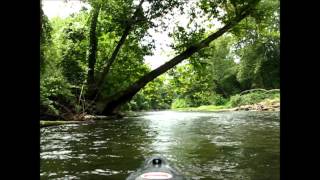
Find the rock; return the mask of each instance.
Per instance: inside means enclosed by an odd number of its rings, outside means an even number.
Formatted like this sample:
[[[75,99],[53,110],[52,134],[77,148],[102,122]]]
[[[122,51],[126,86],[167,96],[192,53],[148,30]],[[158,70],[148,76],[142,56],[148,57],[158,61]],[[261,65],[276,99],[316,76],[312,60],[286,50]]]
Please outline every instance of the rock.
[[[262,102],[250,105],[243,105],[229,110],[236,111],[267,111],[280,111],[280,103],[277,101],[268,101],[266,102]]]
[[[85,115],[84,118],[86,120],[93,120],[95,117],[96,116],[90,115]]]

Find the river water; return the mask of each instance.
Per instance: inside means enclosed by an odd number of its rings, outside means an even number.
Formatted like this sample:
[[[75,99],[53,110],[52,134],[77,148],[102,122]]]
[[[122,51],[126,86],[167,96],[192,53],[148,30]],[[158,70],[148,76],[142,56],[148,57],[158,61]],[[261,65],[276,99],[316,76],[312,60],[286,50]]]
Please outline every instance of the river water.
[[[67,125],[41,128],[41,136],[40,173],[41,179],[62,179],[119,180],[124,179],[132,172],[139,168],[146,158],[156,154],[164,156],[189,179],[223,179],[276,180],[280,179],[280,131],[279,112],[186,112],[161,111],[141,113],[138,117],[129,117],[112,121],[104,121],[88,124]]]

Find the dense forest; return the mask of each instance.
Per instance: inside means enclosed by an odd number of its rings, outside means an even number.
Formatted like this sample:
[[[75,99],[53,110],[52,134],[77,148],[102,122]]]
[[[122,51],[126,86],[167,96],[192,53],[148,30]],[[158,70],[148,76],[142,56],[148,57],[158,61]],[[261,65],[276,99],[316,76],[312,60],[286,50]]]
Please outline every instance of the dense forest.
[[[131,111],[194,107],[205,105],[223,105],[227,103],[238,105],[239,94],[249,89],[263,89],[268,90],[280,88],[280,59],[279,0],[200,0],[194,1],[176,0],[85,0],[91,8],[86,8],[65,18],[58,17],[49,19],[41,9],[40,84],[40,117],[60,117],[67,120],[83,114],[93,114],[108,115],[124,111]],[[166,63],[153,70],[145,63],[144,57],[153,54],[155,49],[155,42],[148,30],[153,29],[162,33],[168,26],[177,13],[184,14],[189,17],[187,26],[176,25],[170,35],[174,42],[170,47],[175,51],[172,59],[167,59]],[[213,24],[214,20],[221,23],[222,27],[217,27]]]

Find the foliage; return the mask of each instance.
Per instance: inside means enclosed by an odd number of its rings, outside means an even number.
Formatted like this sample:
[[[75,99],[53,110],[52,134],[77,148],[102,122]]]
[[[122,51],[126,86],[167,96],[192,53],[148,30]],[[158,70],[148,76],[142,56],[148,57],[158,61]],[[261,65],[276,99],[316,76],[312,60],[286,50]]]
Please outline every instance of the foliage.
[[[45,36],[50,36],[44,38],[48,39],[44,42],[46,46],[41,46],[41,52],[43,59],[41,67],[40,84],[40,114],[48,114],[59,115],[64,112],[69,111],[79,111],[78,102],[77,104],[76,96],[73,91],[74,87],[72,85],[69,81],[68,76],[63,72],[67,72],[74,73],[71,70],[73,66],[61,66],[61,62],[63,58],[63,47],[65,47],[61,41],[64,38],[61,36],[66,35],[62,31],[64,27],[64,21],[58,18],[52,21],[48,21],[47,17],[44,15],[47,25],[45,26],[50,27],[50,31],[42,35]]]
[[[171,107],[173,109],[182,108],[189,107],[191,106],[190,101],[189,103],[187,99],[175,99],[172,104]]]
[[[228,99],[224,98],[223,97],[219,95],[215,95],[213,101],[213,103],[212,104],[217,106],[227,104],[225,103],[229,100]]]
[[[206,67],[202,68],[197,68],[197,72],[205,71],[201,72],[202,76],[210,76],[210,80],[213,86],[213,90],[218,94],[226,98],[236,93],[240,92],[239,83],[235,77],[237,72],[237,66],[235,62],[235,55],[232,50],[234,43],[234,38],[230,34],[226,34],[226,35],[222,37],[216,41],[211,44],[209,48],[202,51],[206,58],[202,61],[206,62]],[[195,65],[195,60],[191,59],[192,64]]]
[[[59,73],[59,71],[54,74],[51,74],[40,79],[40,104],[44,113],[53,114],[57,115],[61,112],[58,110],[62,107],[57,107],[56,101],[65,104],[76,104],[75,101],[75,97],[72,93],[70,83],[66,82],[61,73]]]
[[[136,94],[133,98],[127,105],[127,110],[147,110],[166,109],[170,109],[170,108],[172,101],[173,96],[172,91],[171,91],[169,86],[165,83],[165,76],[160,76],[160,77],[156,79],[144,87],[140,92]]]
[[[268,1],[264,0],[258,5],[257,10],[252,16],[239,24],[232,32],[237,38],[236,49],[236,53],[241,59],[237,76],[243,90],[253,88],[266,88],[264,89],[279,88],[280,79],[279,78],[280,72],[279,68],[280,62],[280,48],[279,15],[279,0],[272,0]]]
[[[62,29],[57,29],[57,44],[59,44],[60,59],[58,64],[61,69],[63,75],[70,84],[77,86],[81,86],[85,80],[86,75],[87,71],[86,54],[86,50],[88,42],[87,41],[87,31],[88,27],[87,20],[89,16],[88,12],[85,11],[67,18],[63,20],[56,19],[55,23],[63,23]]]
[[[124,44],[123,51],[121,51],[116,62],[114,63],[112,68],[104,84],[103,89],[103,94],[106,96],[111,96],[124,89],[135,81],[145,73],[150,71],[147,65],[143,61],[143,56],[148,54],[148,50],[140,47],[137,41],[133,40]],[[98,63],[104,60],[98,57]],[[97,70],[102,69],[98,65]],[[104,45],[101,41],[100,47]]]
[[[46,15],[43,12],[41,7],[40,9],[40,48],[40,71],[41,75],[45,70],[46,66],[48,59],[47,61],[46,53],[48,53],[49,47],[52,43],[51,39],[52,39],[51,35],[52,31],[52,28]]]
[[[280,62],[279,60],[280,56],[279,47],[279,42],[270,40],[264,43],[259,43],[252,45],[247,46],[247,47],[242,49],[242,57],[240,66],[239,71],[237,76],[243,88],[243,89],[258,88],[268,88],[266,89],[275,88],[279,88],[279,66]]]
[[[174,69],[168,74],[173,77],[168,81],[171,85],[173,93],[177,99],[185,99],[187,103],[183,103],[193,107],[202,105],[206,105],[211,104],[214,93],[212,90],[212,85],[209,80],[209,76],[202,76],[198,73],[195,71],[194,67],[190,64],[184,64],[186,65],[181,65]]]
[[[179,98],[176,103],[179,104],[184,104],[180,107],[194,107],[202,105],[208,105],[212,104],[217,105],[221,105],[225,103],[227,98],[231,95],[240,92],[239,83],[236,78],[237,69],[234,60],[233,53],[231,50],[233,42],[233,38],[228,35],[222,37],[210,45],[210,47],[202,51],[198,55],[192,56],[187,64],[181,65],[171,71],[170,74],[172,77],[171,82],[175,92],[177,98]],[[185,101],[189,103],[179,103]]]

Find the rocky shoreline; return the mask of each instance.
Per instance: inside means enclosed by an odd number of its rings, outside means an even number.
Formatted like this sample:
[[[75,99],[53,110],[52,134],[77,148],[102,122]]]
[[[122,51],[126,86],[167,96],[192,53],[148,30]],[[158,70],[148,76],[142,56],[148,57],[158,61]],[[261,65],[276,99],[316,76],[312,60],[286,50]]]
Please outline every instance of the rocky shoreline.
[[[243,105],[232,109],[230,110],[237,111],[280,111],[280,102],[278,101],[268,101],[266,102],[261,102],[256,104],[250,105]]]

